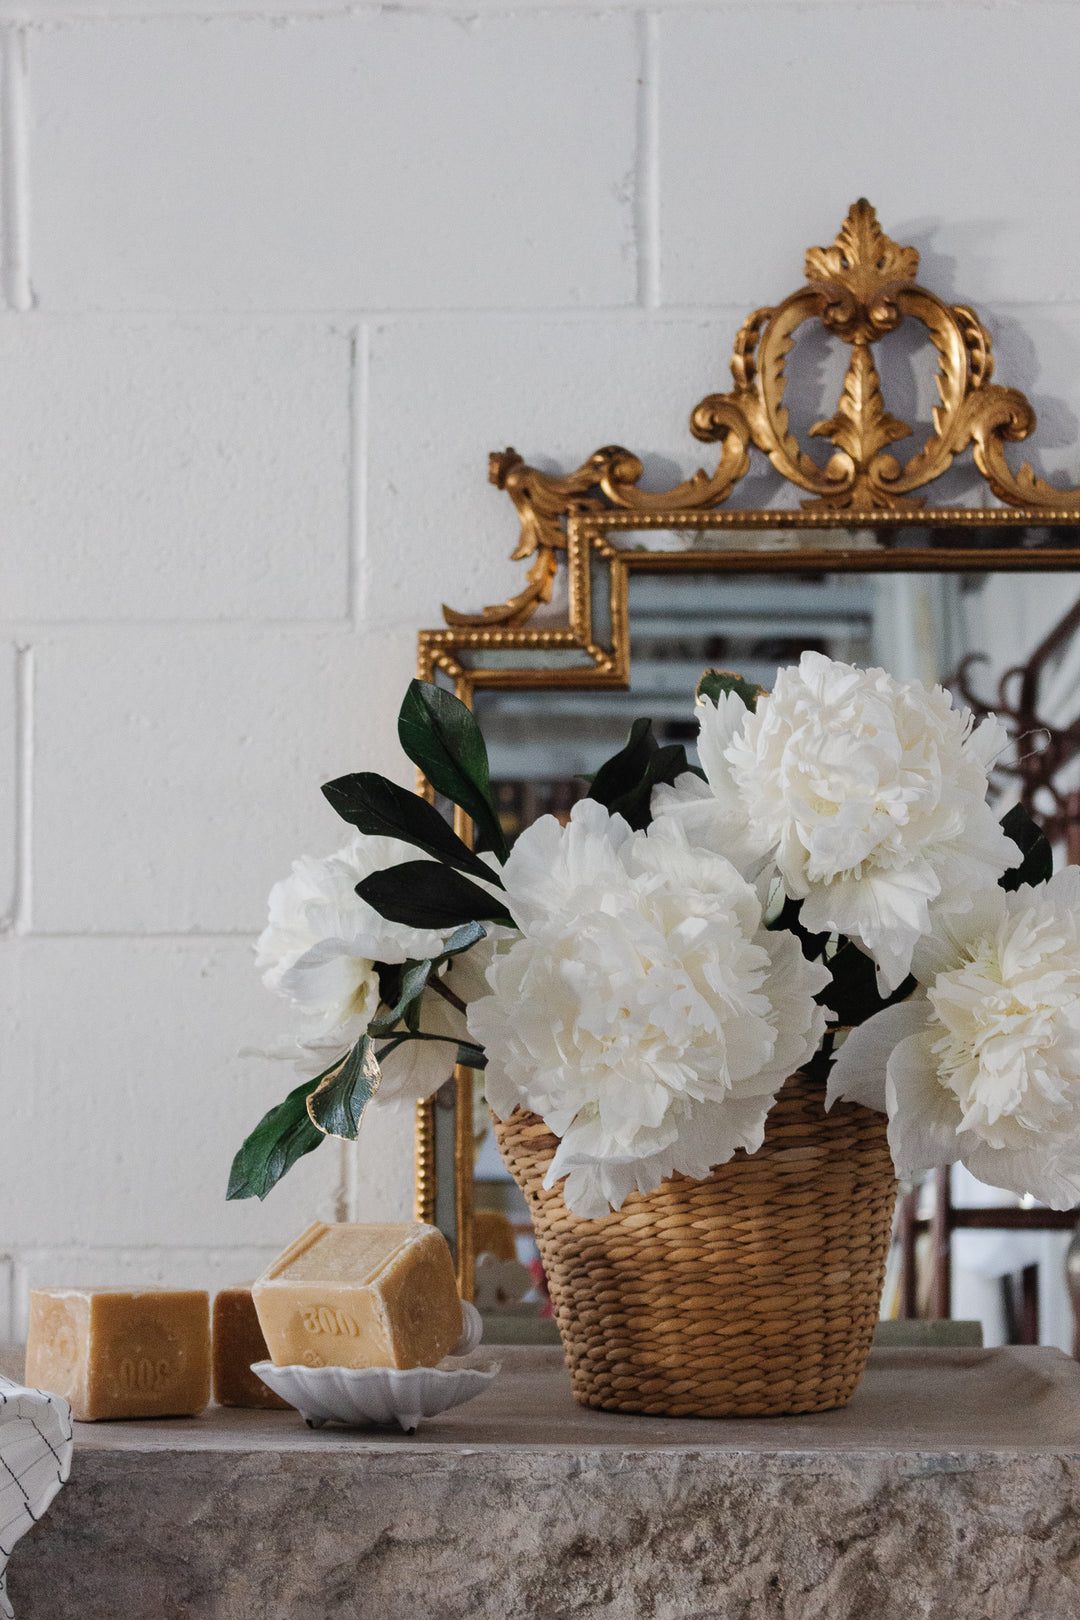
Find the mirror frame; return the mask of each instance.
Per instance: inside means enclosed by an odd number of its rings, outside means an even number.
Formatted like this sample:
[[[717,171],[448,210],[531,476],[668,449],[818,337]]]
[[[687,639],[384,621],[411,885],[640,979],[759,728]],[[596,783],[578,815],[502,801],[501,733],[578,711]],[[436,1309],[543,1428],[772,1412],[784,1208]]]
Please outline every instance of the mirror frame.
[[[805,287],[749,317],[734,340],[732,392],[707,396],[690,415],[693,436],[722,445],[719,465],[663,492],[641,491],[642,461],[618,445],[601,449],[563,478],[530,468],[512,448],[490,456],[489,479],[511,496],[522,528],[513,559],[530,561],[525,588],[508,601],[469,614],[444,607],[445,626],[419,632],[417,673],[421,679],[446,682],[471,707],[476,689],[541,691],[562,688],[628,690],[630,674],[628,586],[632,575],[764,573],[811,569],[837,573],[1074,571],[1080,561],[1080,489],[1059,489],[1036,477],[1027,463],[1014,475],[1005,460],[1004,444],[1028,437],[1036,421],[1025,395],[993,383],[991,337],[970,308],[949,305],[914,282],[919,254],[886,238],[869,203],[854,203],[832,247],[808,250]],[[921,323],[938,356],[939,403],[925,447],[901,466],[890,447],[911,430],[885,409],[871,344],[910,317]],[[835,447],[824,467],[807,455],[787,428],[784,363],[798,327],[812,318],[852,347],[838,410],[809,430]],[[474,1293],[472,1071],[455,1069],[454,1198],[459,1288],[466,1299]],[[800,508],[742,509],[722,505],[749,468],[751,446],[763,452],[784,479],[812,495]],[[936,480],[968,446],[997,506],[930,506],[913,492]],[[416,1107],[416,1218],[434,1223],[436,1203],[435,1100]],[[670,550],[626,547],[619,538],[658,530],[708,533],[714,545]],[[555,656],[555,666],[481,664],[485,655],[519,652]],[[568,601],[565,618],[552,608],[555,581],[564,566]],[[592,612],[600,589],[608,618],[601,638]],[[924,545],[906,544],[905,529],[929,530]],[[458,810],[454,828],[468,840],[469,820]],[[1037,544],[1020,531],[1049,530]],[[419,777],[418,792],[431,798],[430,786]]]

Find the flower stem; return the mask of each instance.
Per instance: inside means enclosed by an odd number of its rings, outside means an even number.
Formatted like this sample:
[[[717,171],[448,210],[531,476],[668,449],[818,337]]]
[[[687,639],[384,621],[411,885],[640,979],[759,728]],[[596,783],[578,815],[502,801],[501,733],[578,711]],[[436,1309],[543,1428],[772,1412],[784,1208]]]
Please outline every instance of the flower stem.
[[[464,1015],[467,1010],[466,1004],[442,981],[437,977],[432,977],[428,982],[431,988],[448,1002],[457,1010]]]

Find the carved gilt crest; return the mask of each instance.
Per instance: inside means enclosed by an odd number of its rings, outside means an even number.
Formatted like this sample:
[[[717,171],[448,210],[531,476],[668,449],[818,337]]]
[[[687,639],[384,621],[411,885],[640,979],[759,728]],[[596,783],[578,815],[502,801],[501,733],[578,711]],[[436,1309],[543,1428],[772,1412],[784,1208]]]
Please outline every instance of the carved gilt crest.
[[[691,413],[690,428],[696,439],[721,446],[713,474],[701,470],[671,489],[647,492],[638,486],[644,470],[639,457],[619,446],[603,447],[567,476],[556,477],[528,466],[512,448],[490,456],[489,480],[510,495],[520,518],[520,536],[513,558],[530,561],[525,588],[509,601],[472,614],[443,609],[451,628],[521,628],[541,603],[550,602],[570,514],[618,509],[636,513],[704,512],[721,506],[750,467],[751,446],[764,453],[781,476],[807,493],[803,509],[862,517],[922,510],[927,498],[916,493],[941,475],[969,445],[992,494],[1008,506],[1038,513],[1077,511],[1080,490],[1060,490],[1037,478],[1026,462],[1015,475],[1005,461],[1004,444],[1026,438],[1035,426],[1035,414],[1023,393],[994,383],[991,338],[971,307],[948,304],[917,282],[919,252],[889,239],[867,200],[854,203],[833,245],[808,249],[805,264],[806,284],[777,305],[752,312],[736,336],[731,364],[734,388],[705,397]],[[814,320],[852,348],[836,412],[811,426],[810,435],[827,439],[834,449],[823,467],[803,449],[790,427],[784,400],[787,358],[800,326]],[[887,410],[872,345],[908,319],[921,323],[937,355],[938,404],[933,409],[933,430],[922,449],[902,463],[892,448],[912,434],[910,426]]]

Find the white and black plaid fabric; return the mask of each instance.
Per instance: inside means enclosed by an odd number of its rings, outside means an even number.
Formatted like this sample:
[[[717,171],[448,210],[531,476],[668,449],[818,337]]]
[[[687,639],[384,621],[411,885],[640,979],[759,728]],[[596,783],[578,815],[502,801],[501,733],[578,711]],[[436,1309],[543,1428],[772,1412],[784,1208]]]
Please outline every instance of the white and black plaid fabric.
[[[13,1612],[6,1591],[6,1564],[16,1541],[40,1518],[70,1472],[73,1432],[69,1402],[55,1394],[28,1389],[0,1376],[0,1614],[11,1618]]]

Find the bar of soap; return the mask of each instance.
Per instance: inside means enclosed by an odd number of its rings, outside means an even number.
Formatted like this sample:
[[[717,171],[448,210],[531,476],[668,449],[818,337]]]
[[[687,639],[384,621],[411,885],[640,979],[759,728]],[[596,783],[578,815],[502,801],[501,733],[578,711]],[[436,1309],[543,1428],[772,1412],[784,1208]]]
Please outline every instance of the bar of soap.
[[[436,1365],[453,1347],[462,1334],[462,1314],[451,1255],[445,1239],[436,1227],[414,1222],[376,1224],[316,1223],[295,1240],[253,1285],[253,1298],[270,1354],[276,1365],[409,1368]]]
[[[214,1400],[221,1405],[247,1408],[280,1410],[289,1409],[289,1405],[250,1370],[253,1363],[268,1359],[269,1353],[252,1298],[251,1284],[247,1283],[222,1290],[216,1295],[213,1306],[212,1331]]]
[[[31,1292],[26,1369],[26,1383],[62,1395],[71,1403],[73,1416],[80,1421],[194,1415],[205,1409],[210,1397],[211,1365],[209,1298],[207,1291],[80,1288],[44,1288]]]

